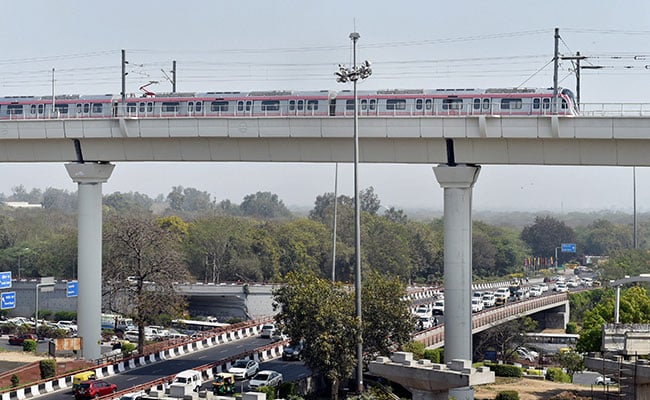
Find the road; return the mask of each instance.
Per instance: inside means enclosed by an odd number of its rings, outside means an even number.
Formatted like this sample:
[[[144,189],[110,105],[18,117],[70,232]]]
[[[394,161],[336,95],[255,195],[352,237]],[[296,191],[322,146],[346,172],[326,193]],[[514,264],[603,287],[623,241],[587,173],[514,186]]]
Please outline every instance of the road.
[[[104,380],[116,384],[120,391],[128,388],[172,375],[183,370],[195,368],[206,364],[232,357],[244,352],[269,344],[269,339],[263,339],[258,336],[253,337],[223,344],[198,352],[191,353],[185,356],[163,361],[127,371],[121,374],[109,377]],[[260,364],[260,369],[270,369],[282,373],[285,381],[295,380],[310,374],[309,369],[300,362],[284,362],[280,360],[273,360]],[[71,390],[62,390],[39,397],[48,400],[71,400]],[[247,381],[238,381],[237,386],[240,390],[242,386],[247,389]],[[203,386],[211,389],[211,382],[206,382]]]

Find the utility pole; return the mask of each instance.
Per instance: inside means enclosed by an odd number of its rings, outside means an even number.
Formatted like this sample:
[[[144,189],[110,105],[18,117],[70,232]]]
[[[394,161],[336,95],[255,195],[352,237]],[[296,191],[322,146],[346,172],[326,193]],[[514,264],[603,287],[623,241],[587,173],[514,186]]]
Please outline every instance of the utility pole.
[[[172,92],[175,93],[176,93],[176,60],[173,60],[172,73]]]
[[[122,57],[121,64],[122,68],[121,79],[122,87],[121,94],[122,106],[124,109],[124,105],[126,96],[126,77],[128,73],[126,71],[126,64],[128,64],[128,61],[126,61],[126,53],[124,49],[122,49],[121,52]]]
[[[555,28],[554,41],[554,65],[553,88],[553,113],[558,113],[558,81],[559,59],[559,38],[560,40],[559,32],[559,28]]]
[[[586,56],[582,56],[578,51],[575,56],[571,56],[561,57],[562,60],[569,60],[576,61],[576,68],[575,72],[576,76],[576,105],[579,109],[581,96],[580,73],[581,68],[580,61],[587,58]]]

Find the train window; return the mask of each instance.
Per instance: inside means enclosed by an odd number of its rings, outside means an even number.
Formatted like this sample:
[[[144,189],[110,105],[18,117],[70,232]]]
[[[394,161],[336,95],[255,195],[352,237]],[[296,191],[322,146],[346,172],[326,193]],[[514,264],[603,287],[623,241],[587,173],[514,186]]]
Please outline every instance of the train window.
[[[132,102],[128,102],[130,103],[127,103],[127,112],[130,113],[136,113],[137,111],[137,103]]]
[[[521,109],[522,107],[522,99],[520,98],[503,98],[505,99],[501,99],[501,109]]]
[[[244,111],[244,102],[242,101],[238,101],[237,106],[237,110],[240,111]]]
[[[536,110],[540,109],[541,100],[538,98],[534,98],[533,101],[533,109]]]
[[[191,113],[194,111],[194,102],[190,102],[192,101],[188,102],[188,112]]]
[[[304,100],[298,100],[297,105],[298,110],[300,111],[304,110]]]
[[[36,105],[32,104],[30,107],[30,114],[36,114]]]
[[[229,108],[228,105],[229,107],[228,101],[212,101],[210,107],[210,111],[227,112]]]
[[[23,114],[23,105],[17,104],[8,104],[7,107],[7,112],[6,110],[7,115],[19,115]]]
[[[69,105],[67,104],[55,104],[55,111],[61,114],[68,114]]]
[[[432,108],[433,100],[431,99],[425,99],[425,109],[427,110],[431,110]]]
[[[99,103],[93,103],[92,106],[92,113],[102,113],[103,111],[103,104]]]
[[[361,103],[361,110],[367,110],[368,105],[368,101],[366,99],[362,99],[360,105]]]
[[[416,102],[416,110],[422,110],[423,108],[423,100],[421,99],[417,99]]]
[[[316,100],[307,100],[307,110],[318,110],[318,101]]]
[[[476,110],[480,110],[481,108],[481,99],[474,99],[473,102],[473,109]]]
[[[195,104],[195,111],[197,112],[201,112],[202,110],[202,101],[197,101]]]
[[[386,102],[386,109],[389,110],[405,110],[406,108],[406,100],[404,99],[387,99]]]
[[[354,111],[355,106],[354,105],[354,99],[350,100],[347,100],[346,103],[346,110]]]
[[[88,103],[84,103],[83,108],[83,112],[87,114],[88,112],[89,114],[90,108],[90,104]]]
[[[82,112],[82,104],[78,104],[76,105],[77,107],[77,114],[81,114]]]
[[[561,102],[561,109],[568,109],[568,104],[566,100],[567,99],[562,99]]]
[[[179,108],[179,102],[163,102],[161,107],[161,111],[164,112],[178,112]]]
[[[289,111],[294,111],[295,109],[295,100],[290,100],[289,103]]]
[[[448,99],[443,99],[443,103],[442,106],[443,110],[459,110],[463,109],[463,100],[458,98],[446,98]]]
[[[551,98],[545,98],[543,99],[542,100],[543,108],[546,109],[550,109]]]
[[[44,108],[45,108],[43,104],[39,104],[38,107],[38,112],[39,114],[43,114],[44,112]]]
[[[279,111],[280,109],[280,104],[279,100],[263,100],[261,103],[261,111]]]
[[[484,99],[483,100],[483,109],[485,110],[489,110],[490,108],[490,99],[488,98]]]
[[[144,102],[140,102],[139,105],[139,112],[141,113],[145,113],[146,109],[146,103]]]
[[[372,110],[376,110],[376,99],[371,99],[369,102],[369,109]]]

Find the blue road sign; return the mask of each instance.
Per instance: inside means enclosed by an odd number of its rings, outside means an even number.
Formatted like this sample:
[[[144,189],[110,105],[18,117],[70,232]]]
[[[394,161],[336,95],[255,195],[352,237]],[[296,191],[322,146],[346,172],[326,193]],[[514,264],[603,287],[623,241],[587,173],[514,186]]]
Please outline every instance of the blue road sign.
[[[15,292],[4,292],[0,294],[0,309],[11,309],[15,308],[16,304],[15,303],[16,295],[15,297]]]
[[[68,282],[66,286],[66,297],[77,297],[78,295],[78,281],[71,281],[73,282]]]
[[[575,253],[576,251],[576,244],[572,243],[562,243],[561,246],[561,251],[564,252],[568,252]]]
[[[4,272],[0,272],[0,289],[4,289],[11,288],[12,284],[11,277],[11,271],[8,271]]]

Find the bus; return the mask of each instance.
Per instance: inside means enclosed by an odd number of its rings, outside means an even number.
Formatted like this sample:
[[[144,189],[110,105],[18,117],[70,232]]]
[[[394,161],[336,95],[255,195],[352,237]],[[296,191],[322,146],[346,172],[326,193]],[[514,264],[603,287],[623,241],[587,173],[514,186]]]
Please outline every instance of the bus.
[[[529,346],[547,353],[557,353],[575,349],[576,344],[581,335],[577,334],[557,333],[547,332],[537,332],[533,333],[526,333],[527,341]]]
[[[137,329],[134,324],[132,318],[127,318],[119,314],[115,314],[101,313],[101,329],[113,329],[124,330],[122,331]]]
[[[231,324],[212,321],[189,320],[183,319],[173,319],[171,325],[172,328],[180,332],[187,333],[191,333],[199,331],[203,331],[226,327]]]

